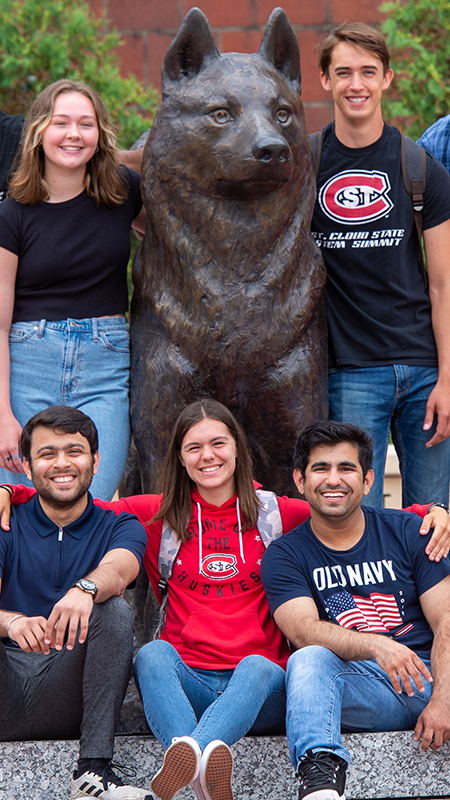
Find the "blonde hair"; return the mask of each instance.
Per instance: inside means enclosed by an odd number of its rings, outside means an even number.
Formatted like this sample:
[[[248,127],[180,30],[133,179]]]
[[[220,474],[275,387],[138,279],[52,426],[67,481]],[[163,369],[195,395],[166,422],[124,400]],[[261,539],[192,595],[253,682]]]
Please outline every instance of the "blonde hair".
[[[19,149],[14,161],[12,177],[10,181],[8,195],[18,202],[33,205],[47,200],[49,196],[49,189],[44,179],[45,155],[42,146],[42,134],[51,122],[56,98],[63,93],[77,92],[90,99],[95,111],[99,132],[97,151],[86,165],[85,186],[88,195],[96,199],[97,205],[115,206],[123,202],[127,195],[127,187],[119,169],[116,158],[116,136],[105,105],[96,92],[81,82],[63,79],[49,85],[36,97],[27,116]]]

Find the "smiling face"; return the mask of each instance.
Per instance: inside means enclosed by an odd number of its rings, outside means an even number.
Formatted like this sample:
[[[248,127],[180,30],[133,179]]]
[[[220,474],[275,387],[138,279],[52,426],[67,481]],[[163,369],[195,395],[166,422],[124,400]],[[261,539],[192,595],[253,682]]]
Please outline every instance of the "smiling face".
[[[374,54],[367,50],[357,48],[345,42],[341,42],[333,48],[328,74],[322,72],[320,76],[322,85],[325,90],[332,92],[335,107],[336,119],[336,124],[346,124],[351,126],[371,120],[382,124],[381,100],[382,92],[389,87],[393,77],[393,72],[390,68],[384,73],[382,61]]]
[[[216,505],[221,505],[235,494],[235,474],[237,449],[235,440],[227,426],[222,422],[209,418],[205,418],[192,426],[182,441],[179,457],[189,476],[196,485],[199,492],[203,499]]]
[[[65,433],[57,429],[37,426],[32,433],[30,460],[24,459],[24,466],[28,478],[32,480],[40,498],[42,508],[65,509],[75,507],[80,501],[84,501],[93,476],[97,471],[99,460],[98,452],[93,456],[87,439],[79,433]]]
[[[45,156],[45,170],[52,166],[67,169],[85,169],[85,166],[94,154],[98,143],[99,135],[98,123],[94,107],[90,99],[81,93],[75,91],[60,93],[55,99],[52,117],[48,125],[42,133],[42,144]]]
[[[373,472],[370,468],[364,478],[359,459],[358,448],[349,442],[342,442],[333,446],[318,446],[311,451],[304,479],[299,469],[294,470],[294,480],[300,493],[304,494],[310,506],[312,519],[315,515],[331,522],[334,518],[343,519],[348,519],[354,512],[358,511],[364,496],[368,494],[373,482],[374,476]]]

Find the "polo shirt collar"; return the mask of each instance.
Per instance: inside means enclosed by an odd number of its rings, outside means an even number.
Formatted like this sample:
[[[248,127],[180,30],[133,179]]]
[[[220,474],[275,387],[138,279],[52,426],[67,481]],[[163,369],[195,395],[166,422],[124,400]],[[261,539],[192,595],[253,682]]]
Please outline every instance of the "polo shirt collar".
[[[40,536],[44,537],[59,532],[59,528],[44,512],[39,501],[38,493],[26,504],[27,513],[29,521]],[[76,539],[80,539],[90,532],[95,523],[96,511],[91,494],[88,491],[88,503],[86,509],[80,517],[69,525],[63,527],[64,532]]]

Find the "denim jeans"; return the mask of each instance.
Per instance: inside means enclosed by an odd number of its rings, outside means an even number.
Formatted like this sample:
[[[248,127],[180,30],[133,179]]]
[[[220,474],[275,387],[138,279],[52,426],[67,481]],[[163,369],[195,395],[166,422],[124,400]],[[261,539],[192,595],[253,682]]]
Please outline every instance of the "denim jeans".
[[[401,695],[395,691],[385,671],[380,668],[375,659],[364,661],[344,661],[327,649],[320,646],[308,646],[297,651],[289,658],[286,676],[287,708],[286,728],[292,764],[297,770],[300,757],[308,750],[330,750],[350,763],[350,754],[342,745],[341,732],[386,731],[412,729],[431,697],[431,684],[424,680],[425,691],[421,694],[411,681],[415,694],[411,698],[403,691]],[[430,669],[430,661],[424,660],[425,665]]]
[[[390,430],[399,460],[402,479],[402,507],[417,503],[425,504],[434,500],[448,505],[450,472],[450,439],[426,449],[425,444],[433,436],[436,426],[436,420],[431,430],[424,432],[423,427],[427,399],[437,380],[437,368],[394,365],[382,367],[331,370],[329,377],[329,419],[352,423],[364,429],[372,437],[374,444],[374,464],[375,480],[369,495],[362,501],[367,505],[380,508],[383,504],[383,481],[387,449]]]
[[[78,408],[92,418],[97,427],[99,437],[100,465],[91,487],[92,494],[106,500],[111,499],[120,481],[127,458],[130,436],[128,389],[129,385],[129,334],[125,318],[116,318],[25,322],[12,324],[10,334],[11,378],[11,403],[13,413],[22,427],[29,418],[42,409],[55,405],[65,405]],[[29,483],[23,475],[3,469],[0,473],[0,483]]]
[[[149,726],[156,737],[166,749],[171,743],[173,737],[189,735],[197,741],[202,751],[211,740],[219,739],[231,746],[249,731],[254,734],[276,734],[284,731],[285,711],[285,672],[280,666],[259,655],[251,655],[243,659],[234,670],[215,670],[193,669],[187,666],[172,645],[161,640],[148,643],[137,654],[135,672]]]

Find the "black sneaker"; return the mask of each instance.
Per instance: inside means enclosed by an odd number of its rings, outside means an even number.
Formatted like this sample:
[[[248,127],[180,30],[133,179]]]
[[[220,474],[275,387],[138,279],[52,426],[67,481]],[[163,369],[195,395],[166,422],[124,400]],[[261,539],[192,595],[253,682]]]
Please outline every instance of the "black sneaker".
[[[298,775],[300,782],[298,800],[306,799],[311,800],[345,800],[344,790],[346,778],[347,762],[338,756],[328,751],[321,751],[314,753],[308,749],[305,756],[299,764]]]
[[[113,764],[109,763],[102,769],[88,768],[80,773],[77,771],[73,773],[71,785],[71,800],[77,800],[80,798],[98,798],[98,800],[153,800],[152,795],[146,790],[126,784],[113,772],[112,767],[119,769],[128,777],[131,777],[135,770],[129,770]]]

